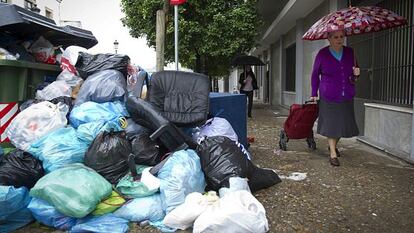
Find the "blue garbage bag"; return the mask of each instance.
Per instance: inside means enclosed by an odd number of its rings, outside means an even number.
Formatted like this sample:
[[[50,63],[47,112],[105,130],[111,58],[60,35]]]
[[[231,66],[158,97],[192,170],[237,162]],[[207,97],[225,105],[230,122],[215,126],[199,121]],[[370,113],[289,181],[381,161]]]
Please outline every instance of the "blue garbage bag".
[[[205,183],[204,174],[201,169],[200,159],[194,150],[182,150],[176,152],[171,156],[168,159],[162,168],[158,171],[158,177],[160,180],[160,187],[161,199],[163,204],[163,208],[166,213],[168,213],[176,207],[184,202],[185,198],[189,193],[196,192],[204,193]]]
[[[123,233],[128,231],[128,220],[121,218],[117,217],[110,213],[99,217],[89,216],[78,220],[77,224],[68,232],[71,233],[82,233],[87,232],[94,233],[92,232],[101,233]]]
[[[43,162],[43,167],[46,173],[53,171],[66,165],[81,162],[83,162],[86,151],[88,149],[88,145],[84,142],[78,139],[76,130],[70,126],[65,128],[61,128],[50,133],[44,136],[35,142],[31,144],[27,151],[33,155],[33,156]]]
[[[91,122],[80,125],[77,129],[78,138],[84,142],[89,146],[100,132],[105,131],[109,132],[112,130],[115,132],[122,131],[121,123],[119,119],[115,119],[117,120],[110,121],[106,121],[102,120],[94,122]]]
[[[36,220],[45,225],[56,228],[60,230],[68,230],[72,228],[76,223],[77,219],[73,217],[66,216],[58,212],[56,208],[47,202],[41,199],[36,198],[32,198],[28,206],[28,208],[31,212]]]
[[[161,204],[160,193],[145,197],[140,198],[136,198],[130,201],[125,204],[120,208],[114,212],[114,215],[130,221],[137,222],[141,222],[147,220],[153,222],[160,221],[166,217]]]
[[[34,220],[32,214],[27,208],[30,201],[28,190],[26,187],[15,188],[12,186],[0,186],[0,233],[4,233],[13,231],[18,229],[28,224]]]
[[[78,106],[74,107],[70,114],[70,123],[74,128],[78,128],[82,124],[99,121],[101,120],[106,121],[113,121],[120,118],[130,116],[126,109],[124,103],[117,101],[114,102],[99,103],[91,102],[86,102]]]

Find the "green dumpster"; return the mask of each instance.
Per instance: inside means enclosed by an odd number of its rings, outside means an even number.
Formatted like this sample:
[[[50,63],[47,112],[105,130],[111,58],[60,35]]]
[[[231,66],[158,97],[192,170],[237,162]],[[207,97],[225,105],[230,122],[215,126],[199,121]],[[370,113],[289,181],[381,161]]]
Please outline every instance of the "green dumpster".
[[[5,129],[17,113],[19,104],[28,99],[34,98],[37,85],[45,81],[45,77],[56,77],[60,72],[59,66],[46,64],[14,60],[0,60],[0,146],[5,147],[9,147],[10,145],[5,134]]]

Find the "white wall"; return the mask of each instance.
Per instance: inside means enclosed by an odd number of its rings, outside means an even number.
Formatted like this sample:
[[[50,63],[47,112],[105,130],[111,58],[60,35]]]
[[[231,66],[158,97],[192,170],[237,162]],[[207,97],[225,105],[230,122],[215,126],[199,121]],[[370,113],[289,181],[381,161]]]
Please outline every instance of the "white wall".
[[[39,14],[45,16],[46,16],[46,7],[52,10],[53,15],[53,19],[59,26],[59,3],[55,0],[37,0],[35,1],[37,5],[37,6],[40,10]],[[10,2],[11,3],[19,6],[24,8],[24,0],[9,0]]]

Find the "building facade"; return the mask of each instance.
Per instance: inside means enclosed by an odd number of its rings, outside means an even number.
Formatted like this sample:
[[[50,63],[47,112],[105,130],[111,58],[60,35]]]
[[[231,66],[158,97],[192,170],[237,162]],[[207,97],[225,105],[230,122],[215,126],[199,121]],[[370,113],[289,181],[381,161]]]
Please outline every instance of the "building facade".
[[[413,78],[414,51],[413,47],[414,1],[409,0],[281,0],[277,4],[272,0],[259,0],[258,8],[265,21],[265,25],[258,40],[259,46],[253,50],[252,54],[261,58],[267,65],[255,68],[260,89],[256,93],[255,97],[261,102],[289,107],[292,103],[302,103],[310,97],[310,78],[314,59],[319,49],[328,45],[327,40],[315,41],[302,41],[302,36],[317,20],[333,11],[347,7],[350,1],[354,6],[377,5],[393,11],[407,18],[408,22],[406,26],[374,33],[346,38],[346,44],[354,49],[361,71],[360,79],[356,85],[357,93],[355,100],[355,110],[357,122],[361,135],[358,139],[409,161],[414,161],[413,92],[414,87]],[[234,70],[228,81],[234,83],[234,74]]]

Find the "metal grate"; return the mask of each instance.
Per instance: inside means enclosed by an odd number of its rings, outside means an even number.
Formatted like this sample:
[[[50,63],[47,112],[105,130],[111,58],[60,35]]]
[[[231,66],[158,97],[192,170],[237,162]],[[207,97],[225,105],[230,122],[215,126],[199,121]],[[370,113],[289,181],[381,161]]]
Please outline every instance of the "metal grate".
[[[394,105],[413,106],[413,69],[414,65],[413,30],[413,26],[414,0],[386,0],[381,2],[377,5],[395,12],[406,18],[410,22],[406,26],[375,33],[351,37],[348,38],[348,44],[353,47],[356,53],[361,72],[360,82],[357,83],[357,97],[370,100],[376,102]]]

